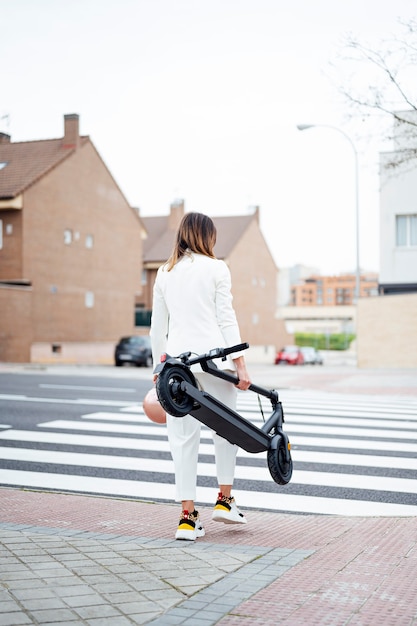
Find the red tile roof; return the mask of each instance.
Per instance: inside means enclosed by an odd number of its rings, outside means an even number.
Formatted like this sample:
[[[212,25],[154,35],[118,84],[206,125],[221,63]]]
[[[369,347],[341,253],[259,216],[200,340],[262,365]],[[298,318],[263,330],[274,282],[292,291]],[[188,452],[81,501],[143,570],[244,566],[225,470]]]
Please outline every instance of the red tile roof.
[[[49,171],[74,152],[75,146],[64,147],[64,139],[56,139],[22,142],[0,142],[0,163],[8,164],[0,169],[0,199],[7,199],[14,198],[38,180]],[[88,137],[81,137],[80,145],[88,141]]]
[[[240,240],[246,230],[253,221],[257,219],[256,214],[250,214],[248,215],[217,217],[212,218],[217,230],[217,240],[215,248],[215,253],[218,258],[223,259],[227,258]]]
[[[162,263],[168,258],[172,251],[175,239],[176,229],[169,229],[169,216],[147,217],[141,217],[146,229],[148,237],[144,242],[144,263]],[[215,248],[215,253],[218,258],[223,259],[227,258],[244,233],[253,219],[256,219],[254,214],[246,215],[218,217],[212,217],[217,230],[217,240]]]

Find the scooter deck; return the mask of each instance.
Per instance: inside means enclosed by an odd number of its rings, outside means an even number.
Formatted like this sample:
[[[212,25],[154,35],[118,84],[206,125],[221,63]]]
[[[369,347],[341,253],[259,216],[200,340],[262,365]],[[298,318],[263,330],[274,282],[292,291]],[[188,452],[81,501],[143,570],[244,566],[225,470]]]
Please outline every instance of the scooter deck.
[[[204,424],[231,443],[237,445],[248,452],[252,453],[256,453],[269,450],[271,439],[269,435],[265,433],[253,424],[219,401],[205,392],[184,381],[181,384],[181,388],[198,403],[196,407],[191,410],[190,414]]]

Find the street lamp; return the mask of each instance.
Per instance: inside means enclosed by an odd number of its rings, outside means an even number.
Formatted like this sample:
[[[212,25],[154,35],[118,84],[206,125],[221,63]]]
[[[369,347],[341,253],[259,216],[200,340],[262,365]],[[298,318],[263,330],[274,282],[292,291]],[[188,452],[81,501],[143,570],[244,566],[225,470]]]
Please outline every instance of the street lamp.
[[[301,124],[296,127],[301,131],[312,128],[321,127],[333,129],[344,136],[351,146],[354,154],[355,172],[355,204],[356,226],[356,260],[355,283],[355,288],[354,297],[356,303],[358,301],[360,293],[360,272],[359,249],[359,191],[358,158],[358,154],[354,144],[350,137],[345,132],[339,128],[334,126],[322,124]]]

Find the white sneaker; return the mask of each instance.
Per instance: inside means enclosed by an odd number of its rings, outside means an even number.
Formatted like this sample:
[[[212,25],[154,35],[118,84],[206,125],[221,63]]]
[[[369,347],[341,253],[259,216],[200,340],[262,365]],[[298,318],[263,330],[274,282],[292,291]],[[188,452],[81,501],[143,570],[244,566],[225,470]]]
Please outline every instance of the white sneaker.
[[[195,541],[196,538],[205,536],[205,531],[202,525],[200,520],[198,511],[194,510],[196,511],[189,513],[185,509],[181,514],[178,527],[176,532],[175,539],[182,540]]]
[[[228,524],[246,524],[248,519],[241,513],[237,507],[233,497],[226,497],[220,492],[212,514],[212,521],[221,522]]]

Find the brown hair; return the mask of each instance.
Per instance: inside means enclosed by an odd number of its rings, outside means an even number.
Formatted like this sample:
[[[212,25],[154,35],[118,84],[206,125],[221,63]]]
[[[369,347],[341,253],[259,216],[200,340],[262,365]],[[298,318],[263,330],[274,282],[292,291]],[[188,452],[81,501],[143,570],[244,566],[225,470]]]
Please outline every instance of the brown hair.
[[[216,242],[217,231],[211,218],[201,213],[192,212],[184,215],[179,226],[177,233],[173,251],[166,264],[169,272],[183,256],[192,252],[201,254],[215,259],[213,249]]]

